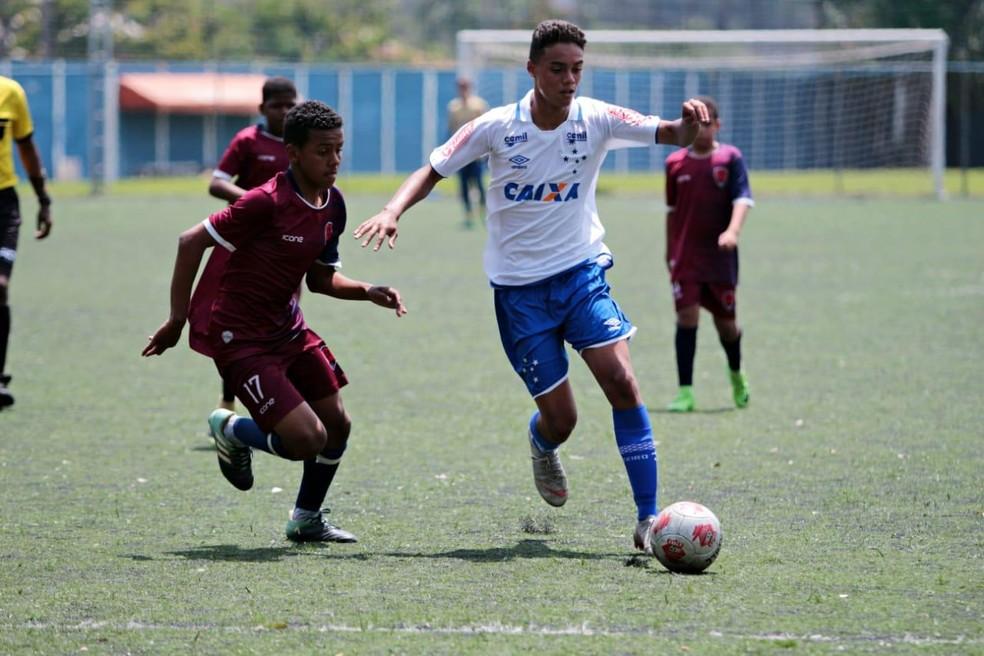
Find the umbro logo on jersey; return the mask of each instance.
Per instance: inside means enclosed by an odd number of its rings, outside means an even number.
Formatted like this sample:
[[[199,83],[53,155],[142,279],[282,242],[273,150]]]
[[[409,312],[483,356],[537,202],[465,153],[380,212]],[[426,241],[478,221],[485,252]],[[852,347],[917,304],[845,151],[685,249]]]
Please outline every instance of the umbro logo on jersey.
[[[303,243],[305,237],[298,235],[292,235],[284,234],[282,236],[282,240],[287,242],[296,243]]]
[[[528,135],[525,131],[524,133],[516,135],[508,135],[504,137],[504,142],[507,147],[511,147],[519,143],[524,143],[528,142]]]
[[[564,202],[578,198],[579,183],[553,182],[541,183],[537,185],[520,185],[514,182],[509,182],[504,189],[504,195],[509,200],[518,202],[523,201]]]
[[[566,138],[569,144],[573,144],[579,142],[587,142],[587,134],[586,130],[581,132],[570,132],[566,133]]]
[[[617,317],[608,318],[604,323],[608,328],[611,333],[620,329],[622,325],[622,321]]]
[[[526,164],[530,163],[530,159],[522,155],[517,155],[508,159],[512,164],[511,168],[516,169],[525,169],[527,168]]]

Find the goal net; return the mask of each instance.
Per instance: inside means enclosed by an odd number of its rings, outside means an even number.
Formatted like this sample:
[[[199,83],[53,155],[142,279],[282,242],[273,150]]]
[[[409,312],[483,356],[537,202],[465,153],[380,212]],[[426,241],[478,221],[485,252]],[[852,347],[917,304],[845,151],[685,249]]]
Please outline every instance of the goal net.
[[[722,125],[720,139],[740,147],[751,169],[788,172],[809,187],[809,179],[834,193],[891,193],[902,180],[943,197],[945,64],[948,40],[941,30],[875,29],[869,30],[661,31],[604,30],[587,32],[586,65],[579,93],[668,118],[677,118],[681,102],[695,95],[712,95],[719,103]],[[531,32],[512,30],[468,30],[457,33],[458,74],[474,80],[476,92],[493,105],[514,102],[530,88],[531,82],[525,69]],[[605,167],[624,172],[662,170],[663,149],[618,150],[609,157]]]

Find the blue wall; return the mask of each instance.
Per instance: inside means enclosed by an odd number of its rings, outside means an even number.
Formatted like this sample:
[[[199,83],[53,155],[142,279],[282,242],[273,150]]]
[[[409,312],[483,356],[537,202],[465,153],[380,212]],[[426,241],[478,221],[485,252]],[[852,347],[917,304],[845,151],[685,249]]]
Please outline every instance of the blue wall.
[[[723,139],[740,146],[752,168],[794,168],[871,165],[873,149],[878,149],[895,166],[922,165],[924,154],[909,141],[897,150],[886,150],[886,134],[852,134],[849,150],[833,147],[830,135],[838,133],[831,112],[835,74],[838,94],[848,102],[871,91],[864,74],[822,71],[806,73],[741,73],[665,71],[657,73],[590,68],[582,87],[585,94],[646,112],[675,118],[688,92],[711,92],[722,103]],[[447,139],[445,106],[456,94],[455,71],[390,67],[312,65],[308,66],[225,64],[219,66],[183,62],[167,63],[118,64],[118,73],[157,71],[191,71],[248,72],[293,77],[307,97],[321,99],[341,111],[347,125],[346,166],[352,172],[379,172],[389,163],[399,172],[414,170],[423,162],[427,151]],[[214,165],[234,132],[260,117],[217,116],[216,152],[204,153],[205,117],[169,116],[167,120],[167,160],[187,169],[207,170]],[[53,101],[59,80],[56,63],[0,62],[0,74],[11,75],[26,88],[36,126],[36,139],[48,169],[53,169],[56,110]],[[62,131],[65,157],[75,162],[82,177],[89,172],[88,132],[90,105],[89,67],[83,62],[62,62],[66,105]],[[119,173],[124,177],[155,171],[156,115],[148,112],[121,112],[119,118]],[[493,106],[511,102],[528,90],[530,81],[523,68],[483,70],[475,88]],[[667,149],[629,149],[605,160],[606,169],[661,170]],[[796,130],[782,129],[779,117],[795,115]],[[387,80],[393,93],[393,112],[383,105]],[[437,91],[428,107],[427,84]],[[878,95],[889,103],[892,94],[883,89]],[[869,104],[867,108],[885,112],[891,108]],[[392,135],[392,144],[384,143],[386,134]],[[393,122],[384,130],[383,121]]]

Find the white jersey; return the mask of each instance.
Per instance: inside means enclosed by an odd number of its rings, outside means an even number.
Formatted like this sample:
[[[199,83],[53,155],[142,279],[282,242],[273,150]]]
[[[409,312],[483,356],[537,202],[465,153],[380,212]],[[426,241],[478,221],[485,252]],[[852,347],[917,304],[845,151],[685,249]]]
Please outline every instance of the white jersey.
[[[604,253],[604,230],[597,212],[595,194],[599,172],[608,149],[655,144],[659,118],[582,96],[572,102],[567,120],[554,130],[541,130],[531,121],[531,90],[520,102],[493,109],[463,126],[444,144],[430,154],[430,164],[437,173],[446,178],[474,160],[489,155],[490,179],[486,197],[488,237],[484,255],[485,272],[493,284],[513,286],[535,283]]]

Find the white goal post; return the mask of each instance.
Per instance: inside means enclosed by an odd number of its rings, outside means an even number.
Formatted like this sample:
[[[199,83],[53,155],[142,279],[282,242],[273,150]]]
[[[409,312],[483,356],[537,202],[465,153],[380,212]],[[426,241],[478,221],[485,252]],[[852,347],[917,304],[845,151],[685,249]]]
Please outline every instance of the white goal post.
[[[949,39],[941,29],[864,29],[860,30],[757,30],[703,31],[603,30],[587,31],[586,66],[580,93],[662,116],[676,116],[681,101],[693,95],[714,95],[722,109],[722,139],[741,147],[751,168],[790,171],[828,168],[840,179],[848,171],[876,169],[925,169],[936,197],[944,196],[946,61]],[[520,30],[467,30],[457,33],[457,74],[475,80],[477,92],[493,105],[516,101],[531,85],[525,70],[531,32]],[[660,169],[662,155],[652,149],[649,156],[619,150],[606,166],[622,171]]]

